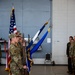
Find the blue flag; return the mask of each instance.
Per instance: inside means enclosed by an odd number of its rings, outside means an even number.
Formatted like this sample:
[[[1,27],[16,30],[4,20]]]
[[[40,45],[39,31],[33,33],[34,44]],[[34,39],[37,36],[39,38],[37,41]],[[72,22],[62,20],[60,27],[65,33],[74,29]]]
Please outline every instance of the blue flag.
[[[47,35],[50,30],[48,28],[48,32],[47,30],[46,32],[36,45],[30,50],[29,50],[28,55],[27,59],[28,58],[27,62],[28,70],[30,73],[30,68],[32,65],[32,54],[37,51],[39,47],[43,42]]]
[[[31,49],[30,54],[31,55],[38,50],[39,47],[42,43],[46,37],[48,33],[48,30],[39,41],[35,46]]]
[[[40,29],[40,30],[37,31],[37,32],[31,41],[26,48],[26,50],[31,47],[33,43],[40,34],[45,27],[48,23],[47,21]]]

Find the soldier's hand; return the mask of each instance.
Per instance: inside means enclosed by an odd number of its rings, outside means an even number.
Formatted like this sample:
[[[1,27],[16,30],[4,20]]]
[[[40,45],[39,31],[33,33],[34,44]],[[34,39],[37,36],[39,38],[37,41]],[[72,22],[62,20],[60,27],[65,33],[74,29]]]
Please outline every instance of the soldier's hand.
[[[24,69],[28,69],[28,68],[25,64],[23,67]]]
[[[23,42],[23,46],[26,46],[26,42],[24,40]]]

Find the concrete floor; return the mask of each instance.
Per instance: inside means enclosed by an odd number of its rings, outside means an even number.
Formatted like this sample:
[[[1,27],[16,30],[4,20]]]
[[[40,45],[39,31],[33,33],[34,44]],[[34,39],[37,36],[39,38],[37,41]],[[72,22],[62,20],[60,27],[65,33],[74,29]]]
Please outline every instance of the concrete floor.
[[[67,66],[32,66],[31,69],[30,75],[71,75],[73,74],[68,74],[67,71]],[[5,71],[5,66],[0,66],[0,75],[8,75],[8,72]]]

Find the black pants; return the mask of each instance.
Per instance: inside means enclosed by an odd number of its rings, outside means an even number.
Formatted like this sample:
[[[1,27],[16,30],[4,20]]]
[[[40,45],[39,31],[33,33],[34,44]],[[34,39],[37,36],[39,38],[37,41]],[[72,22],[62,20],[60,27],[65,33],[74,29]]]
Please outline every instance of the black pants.
[[[26,69],[22,69],[21,72],[22,75],[29,75],[29,73]]]
[[[68,58],[68,71],[71,72],[72,72],[72,63],[71,58]]]

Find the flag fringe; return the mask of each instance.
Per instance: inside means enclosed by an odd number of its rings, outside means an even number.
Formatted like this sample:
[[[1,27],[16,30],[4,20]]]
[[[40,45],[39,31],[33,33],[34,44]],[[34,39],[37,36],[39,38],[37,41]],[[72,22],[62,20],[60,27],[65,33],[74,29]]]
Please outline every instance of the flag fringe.
[[[5,71],[9,71],[10,73],[10,69],[9,68],[5,68]]]

